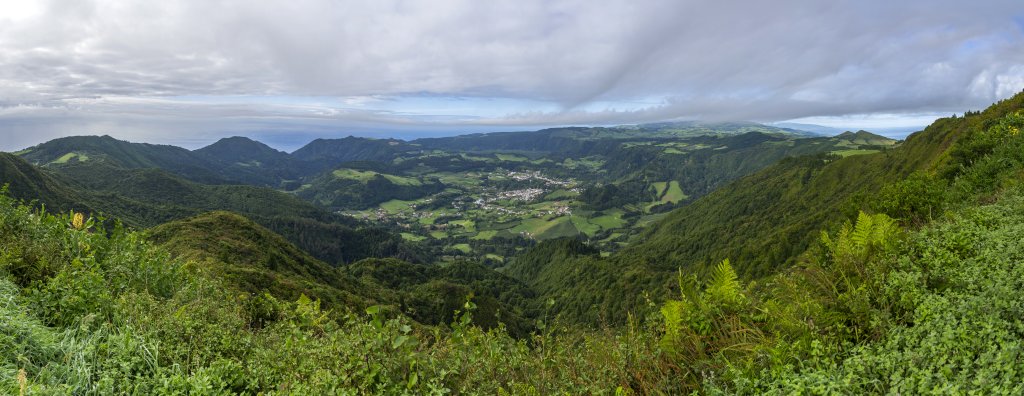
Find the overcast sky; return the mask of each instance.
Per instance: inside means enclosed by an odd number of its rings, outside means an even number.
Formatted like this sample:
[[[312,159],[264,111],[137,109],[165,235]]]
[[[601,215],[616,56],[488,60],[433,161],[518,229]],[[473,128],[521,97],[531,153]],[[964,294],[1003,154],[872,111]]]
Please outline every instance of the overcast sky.
[[[0,150],[17,150],[61,135],[108,134],[122,139],[200,147],[224,136],[247,135],[291,151],[314,137],[339,137],[348,135],[413,137],[483,131],[535,129],[560,125],[617,125],[677,119],[787,121],[846,127],[918,126],[942,116],[981,108],[1024,89],[1024,4],[1019,0],[844,0],[706,1],[668,0],[495,1],[189,0],[174,1],[86,0],[0,0]]]

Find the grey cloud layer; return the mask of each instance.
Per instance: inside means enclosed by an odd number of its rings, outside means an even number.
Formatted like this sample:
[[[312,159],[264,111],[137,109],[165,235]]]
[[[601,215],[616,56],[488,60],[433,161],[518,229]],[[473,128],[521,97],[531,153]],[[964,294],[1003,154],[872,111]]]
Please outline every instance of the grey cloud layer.
[[[367,1],[305,0],[274,1],[206,0],[172,1],[53,0],[42,4],[36,16],[0,22],[0,106],[28,105],[88,112],[181,115],[157,102],[121,104],[121,108],[91,98],[243,95],[348,96],[433,94],[472,97],[503,97],[556,103],[565,111],[521,114],[486,120],[461,120],[469,125],[638,122],[679,117],[771,120],[856,113],[960,110],[979,107],[1024,88],[1024,9],[1018,0],[971,2],[958,0],[856,1],[785,0],[767,2],[659,0],[603,1]],[[661,98],[665,104],[642,110],[584,111],[586,103],[633,100],[639,98]],[[365,121],[366,113],[341,110],[333,118]],[[404,118],[372,112],[381,122],[404,123]],[[214,106],[204,111],[236,111]]]

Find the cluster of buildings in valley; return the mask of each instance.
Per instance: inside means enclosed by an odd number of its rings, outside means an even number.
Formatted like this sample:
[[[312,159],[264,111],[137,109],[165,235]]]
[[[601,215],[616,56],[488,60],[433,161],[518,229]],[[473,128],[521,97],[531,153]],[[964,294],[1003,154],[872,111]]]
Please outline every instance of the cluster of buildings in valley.
[[[568,205],[561,202],[558,202],[553,209],[547,211],[546,215],[556,215],[560,216],[565,215],[571,215],[571,210]]]
[[[553,179],[545,176],[539,171],[509,171],[505,176],[514,180],[518,181],[539,180],[545,182],[548,186],[563,187],[567,187],[575,183],[571,180],[565,180],[567,181]]]
[[[505,191],[498,193],[495,199],[506,199],[516,201],[523,201],[528,202],[537,198],[546,192],[545,190],[537,188],[529,188],[525,189],[521,189],[517,190]]]
[[[512,180],[524,182],[533,180],[542,181],[546,188],[532,187],[501,191],[494,188],[483,188],[480,194],[478,198],[463,196],[452,201],[451,206],[458,212],[446,215],[460,219],[470,208],[504,216],[527,217],[560,216],[571,215],[572,211],[567,202],[560,201],[552,204],[549,208],[539,209],[524,207],[516,203],[534,202],[555,189],[560,188],[578,193],[580,189],[573,180],[558,180],[545,176],[539,171],[508,171],[500,170],[496,173]],[[419,225],[422,218],[434,218],[441,213],[430,210],[418,210],[433,202],[435,198],[431,197],[409,206],[410,210],[397,213],[392,213],[382,207],[369,212],[346,212],[350,216],[381,222],[395,222],[403,228],[409,229]],[[449,228],[443,219],[439,224],[423,225],[423,229],[442,230]]]

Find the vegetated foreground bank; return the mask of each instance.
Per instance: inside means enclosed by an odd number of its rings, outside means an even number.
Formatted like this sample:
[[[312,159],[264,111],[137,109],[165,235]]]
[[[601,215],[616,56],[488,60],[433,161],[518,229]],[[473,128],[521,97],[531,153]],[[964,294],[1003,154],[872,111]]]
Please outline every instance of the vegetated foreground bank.
[[[835,229],[826,230],[791,267],[749,284],[736,276],[741,260],[710,265],[705,278],[680,273],[673,298],[641,311],[623,327],[600,332],[570,327],[544,316],[535,335],[516,340],[499,327],[487,332],[473,325],[474,304],[469,301],[448,326],[423,327],[372,306],[359,313],[326,312],[307,297],[288,302],[263,294],[245,293],[200,262],[174,259],[140,235],[73,214],[48,215],[0,197],[0,383],[5,393],[71,394],[325,394],[338,393],[441,394],[446,393],[519,394],[772,393],[1024,393],[1023,363],[1024,252],[1024,114],[1020,95],[985,112],[950,121],[964,126],[937,166],[885,184],[865,198],[870,211]]]

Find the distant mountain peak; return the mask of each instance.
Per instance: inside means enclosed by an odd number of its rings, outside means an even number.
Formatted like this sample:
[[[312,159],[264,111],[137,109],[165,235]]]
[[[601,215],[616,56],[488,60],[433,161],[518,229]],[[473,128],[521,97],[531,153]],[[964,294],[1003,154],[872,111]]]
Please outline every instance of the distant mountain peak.
[[[294,158],[304,161],[324,161],[334,164],[350,161],[368,160],[377,161],[389,161],[400,151],[407,147],[405,142],[395,139],[376,139],[372,138],[348,136],[344,138],[334,139],[316,139],[291,154]]]
[[[259,143],[259,142],[247,137],[243,136],[233,136],[229,137],[222,138],[213,144],[222,143],[240,142],[243,143]]]
[[[893,139],[870,132],[863,130],[859,130],[855,132],[847,131],[833,137],[833,139],[844,140],[859,144],[878,145],[894,145],[897,141]]]
[[[235,145],[244,145],[256,147],[264,147],[271,148],[263,143],[252,139],[248,137],[240,136],[233,136],[219,139],[218,141],[203,148],[216,146]]]
[[[263,143],[247,137],[239,136],[233,136],[220,139],[216,142],[208,146],[195,150],[195,152],[204,155],[229,163],[254,161],[278,161],[285,160],[289,155],[286,153],[275,149]]]

